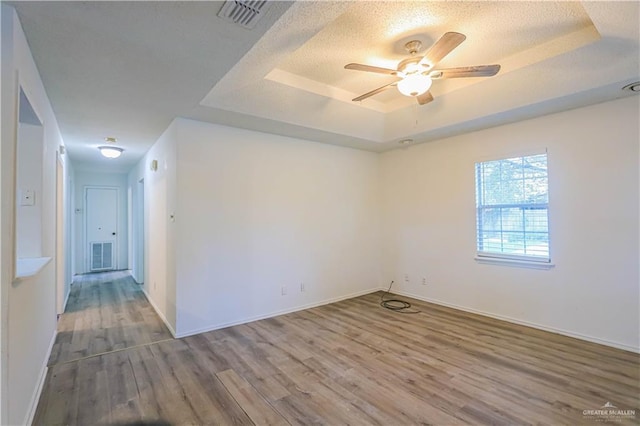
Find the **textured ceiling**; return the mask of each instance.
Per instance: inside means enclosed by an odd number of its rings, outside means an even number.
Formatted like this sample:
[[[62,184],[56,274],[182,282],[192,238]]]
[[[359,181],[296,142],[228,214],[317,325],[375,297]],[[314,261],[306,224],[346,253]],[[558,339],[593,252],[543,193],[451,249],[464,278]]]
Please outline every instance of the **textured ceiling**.
[[[225,120],[233,119],[242,127],[295,135],[304,127],[306,137],[318,141],[379,151],[397,147],[400,139],[412,138],[418,143],[467,131],[603,101],[627,95],[619,90],[626,82],[638,79],[640,47],[638,2],[384,2],[360,2],[320,4],[303,2],[294,4],[225,77],[220,80],[192,114],[194,118],[225,123],[216,116],[223,109]],[[393,67],[401,55],[403,43],[415,37],[429,45],[443,33],[451,30],[465,33],[468,39],[441,62],[444,67],[499,62],[503,67],[496,77],[436,81],[433,87],[435,101],[420,107],[411,99],[400,96],[393,89],[358,103],[351,102],[351,98],[388,82],[388,77],[342,69],[346,62],[357,61]],[[300,16],[313,17],[313,28],[307,28]],[[326,61],[334,64],[325,69]]]
[[[205,1],[184,2],[120,1],[92,2],[29,2],[14,3],[38,68],[57,117],[69,154],[78,168],[128,171],[157,139],[174,118],[192,109],[214,84],[228,72],[291,4],[277,1],[253,30],[249,31],[216,17],[223,2]],[[103,159],[96,148],[109,136],[115,137],[126,152],[116,161]]]
[[[420,40],[423,46],[422,55],[446,31],[457,31],[468,35],[467,40],[441,61],[438,68],[498,63],[510,56],[544,43],[593,26],[591,21],[581,5],[575,2],[549,3],[542,7],[537,3],[525,2],[487,2],[477,3],[459,2],[432,2],[428,4],[417,2],[384,3],[368,2],[357,2],[278,65],[280,70],[307,78],[337,88],[358,93],[367,92],[383,84],[395,81],[393,77],[376,74],[350,71],[343,68],[346,63],[355,62],[396,69],[399,61],[410,57],[404,46],[409,40]],[[456,80],[448,84],[435,84],[431,92],[439,96],[456,83],[460,84],[465,80]],[[388,91],[374,98],[380,101],[396,100],[400,95],[395,91]],[[566,45],[567,50],[574,46]]]
[[[302,1],[293,3],[274,2],[264,20],[251,32],[217,18],[220,2],[14,2],[74,163],[94,169],[108,164],[124,170],[132,166],[177,116],[375,151],[398,147],[397,140],[410,137],[418,143],[463,132],[625,96],[619,87],[640,77],[640,2],[510,2],[428,1],[362,2]],[[402,45],[413,38],[422,41],[425,49],[447,31],[463,32],[468,39],[441,62],[442,67],[500,63],[503,70],[495,77],[435,81],[432,90],[436,100],[422,107],[393,89],[356,104],[350,99],[391,81],[389,77],[343,69],[345,63],[356,62],[393,68],[407,55]],[[95,148],[107,136],[116,136],[126,150],[119,163],[101,161]]]

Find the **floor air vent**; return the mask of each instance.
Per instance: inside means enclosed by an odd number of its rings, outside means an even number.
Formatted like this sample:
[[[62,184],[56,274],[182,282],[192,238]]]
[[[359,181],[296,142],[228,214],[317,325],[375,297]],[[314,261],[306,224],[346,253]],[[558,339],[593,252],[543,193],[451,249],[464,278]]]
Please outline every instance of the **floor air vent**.
[[[91,271],[98,271],[109,270],[114,269],[113,258],[113,242],[91,242]]]
[[[238,25],[248,29],[254,28],[256,24],[266,12],[270,4],[265,0],[227,0],[218,14],[218,16],[228,21],[234,22]]]

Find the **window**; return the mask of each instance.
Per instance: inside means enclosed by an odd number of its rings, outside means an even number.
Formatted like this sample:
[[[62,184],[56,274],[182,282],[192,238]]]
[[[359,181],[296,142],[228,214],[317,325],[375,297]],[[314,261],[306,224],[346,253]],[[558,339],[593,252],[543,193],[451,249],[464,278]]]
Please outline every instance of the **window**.
[[[478,261],[486,259],[549,263],[548,194],[547,153],[476,163],[476,208]]]

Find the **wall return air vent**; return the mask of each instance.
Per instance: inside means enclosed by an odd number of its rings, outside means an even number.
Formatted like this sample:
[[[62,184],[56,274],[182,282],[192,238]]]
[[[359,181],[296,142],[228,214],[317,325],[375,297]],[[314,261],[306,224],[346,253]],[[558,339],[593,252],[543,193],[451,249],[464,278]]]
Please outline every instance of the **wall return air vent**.
[[[227,0],[218,14],[218,17],[235,23],[244,28],[250,29],[254,28],[257,23],[265,14],[270,4],[267,0]]]

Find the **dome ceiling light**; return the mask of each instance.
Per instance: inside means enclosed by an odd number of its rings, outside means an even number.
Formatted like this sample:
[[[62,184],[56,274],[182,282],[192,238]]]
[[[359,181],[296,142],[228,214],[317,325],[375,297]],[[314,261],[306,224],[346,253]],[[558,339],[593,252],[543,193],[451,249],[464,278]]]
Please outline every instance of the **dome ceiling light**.
[[[123,151],[124,151],[122,148],[110,146],[100,146],[98,148],[103,156],[107,158],[114,159],[120,157]]]

